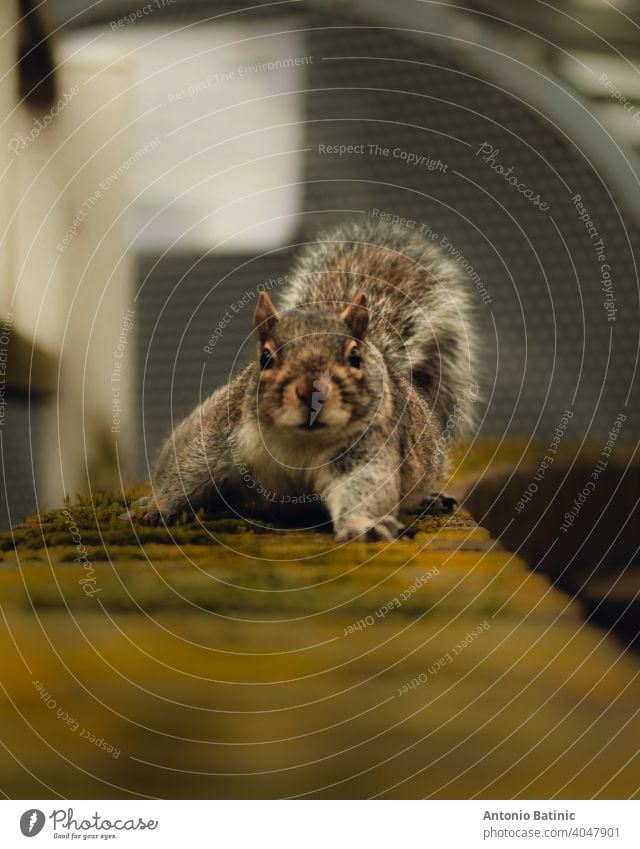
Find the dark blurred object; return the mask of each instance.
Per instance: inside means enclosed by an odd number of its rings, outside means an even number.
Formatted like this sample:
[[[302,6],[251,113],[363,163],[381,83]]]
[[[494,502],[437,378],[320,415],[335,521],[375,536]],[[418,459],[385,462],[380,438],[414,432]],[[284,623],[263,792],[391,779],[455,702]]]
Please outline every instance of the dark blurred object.
[[[536,480],[537,469],[531,466],[497,470],[483,475],[469,491],[464,503],[476,520],[485,526],[511,550],[523,557],[532,569],[548,575],[555,584],[580,600],[590,620],[613,632],[629,646],[640,649],[640,464],[636,458],[609,460],[602,470],[602,458],[585,452],[574,460],[556,461],[540,480]]]
[[[33,107],[48,107],[56,100],[56,81],[55,66],[49,28],[46,22],[41,3],[36,4],[34,0],[19,0],[19,41],[18,45],[19,87],[20,98]]]

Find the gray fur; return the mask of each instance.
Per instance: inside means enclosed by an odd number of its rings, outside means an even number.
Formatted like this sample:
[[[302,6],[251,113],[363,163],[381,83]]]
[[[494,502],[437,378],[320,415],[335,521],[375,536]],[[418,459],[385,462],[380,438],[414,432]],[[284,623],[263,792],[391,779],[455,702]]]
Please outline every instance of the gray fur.
[[[292,281],[282,301],[283,307],[288,308],[309,302],[351,300],[357,291],[368,294],[372,316],[368,337],[412,384],[425,393],[444,426],[457,401],[460,409],[458,431],[460,435],[472,428],[474,416],[467,389],[474,383],[474,365],[476,361],[474,331],[471,324],[469,296],[460,267],[433,241],[406,227],[370,221],[364,223],[350,222],[320,235],[299,258],[293,269]],[[337,274],[332,270],[341,263],[348,264],[350,272]],[[374,259],[365,251],[368,246],[373,247]]]

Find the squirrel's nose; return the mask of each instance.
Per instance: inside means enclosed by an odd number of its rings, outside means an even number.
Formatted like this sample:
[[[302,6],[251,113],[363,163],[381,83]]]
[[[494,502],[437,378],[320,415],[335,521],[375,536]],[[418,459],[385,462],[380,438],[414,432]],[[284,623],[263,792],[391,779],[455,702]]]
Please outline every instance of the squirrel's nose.
[[[313,387],[311,383],[306,381],[298,381],[295,386],[296,395],[303,405],[310,408],[313,394]]]

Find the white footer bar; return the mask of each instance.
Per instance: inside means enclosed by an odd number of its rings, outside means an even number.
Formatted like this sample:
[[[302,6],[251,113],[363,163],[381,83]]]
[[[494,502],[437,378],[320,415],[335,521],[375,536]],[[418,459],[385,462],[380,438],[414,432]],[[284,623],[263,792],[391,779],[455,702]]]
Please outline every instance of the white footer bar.
[[[126,801],[116,800],[82,801],[0,801],[0,847],[41,847],[74,845],[112,845],[116,847],[164,847],[192,849],[219,847],[258,847],[262,849],[339,849],[343,847],[399,848],[430,847],[484,847],[591,846],[636,849],[640,846],[640,802],[632,801],[414,801],[309,801]]]

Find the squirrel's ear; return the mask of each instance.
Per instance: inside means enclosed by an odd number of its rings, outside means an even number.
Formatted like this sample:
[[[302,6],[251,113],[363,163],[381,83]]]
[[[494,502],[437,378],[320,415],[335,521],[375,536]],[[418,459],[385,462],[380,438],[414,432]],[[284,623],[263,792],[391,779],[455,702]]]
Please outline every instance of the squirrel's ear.
[[[341,317],[344,321],[354,337],[361,340],[364,336],[367,330],[370,315],[365,294],[363,292],[356,294],[351,304],[342,312]]]
[[[264,291],[260,293],[254,316],[254,326],[257,332],[259,339],[263,342],[267,340],[272,333],[275,326],[278,320],[278,314],[268,294]]]

